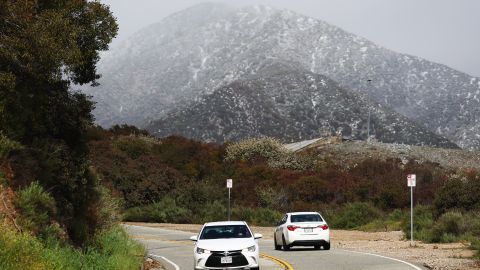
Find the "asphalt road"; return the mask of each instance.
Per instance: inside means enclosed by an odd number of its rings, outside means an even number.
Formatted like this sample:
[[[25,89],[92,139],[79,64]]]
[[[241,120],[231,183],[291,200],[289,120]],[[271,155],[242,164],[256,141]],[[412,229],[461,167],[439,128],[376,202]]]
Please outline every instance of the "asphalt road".
[[[292,248],[291,251],[277,251],[273,249],[273,241],[268,239],[260,239],[260,253],[279,259],[292,265],[290,269],[301,270],[424,270],[425,268],[406,262],[394,259],[371,254],[350,251],[332,248],[330,251],[318,250],[314,250],[311,248]],[[174,263],[178,268],[172,267],[169,264],[169,269],[185,269],[189,270],[193,269],[193,242],[188,239],[193,233],[147,227],[126,225],[126,229],[132,237],[142,242],[147,248],[149,254],[156,256],[161,256]],[[267,270],[287,269],[271,259],[261,258],[261,270]]]

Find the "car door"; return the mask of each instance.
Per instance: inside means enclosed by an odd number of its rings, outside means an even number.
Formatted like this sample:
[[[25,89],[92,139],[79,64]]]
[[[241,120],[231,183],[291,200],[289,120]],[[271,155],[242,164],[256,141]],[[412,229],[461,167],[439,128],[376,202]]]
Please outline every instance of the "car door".
[[[277,243],[281,243],[282,239],[283,228],[287,220],[288,216],[289,215],[285,215],[282,219],[277,225],[276,229],[275,230],[275,237],[277,241]]]

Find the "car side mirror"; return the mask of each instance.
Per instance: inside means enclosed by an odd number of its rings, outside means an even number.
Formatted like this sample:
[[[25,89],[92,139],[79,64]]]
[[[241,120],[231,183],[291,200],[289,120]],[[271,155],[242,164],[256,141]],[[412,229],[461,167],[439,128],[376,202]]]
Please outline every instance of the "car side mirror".
[[[263,235],[258,233],[255,233],[254,235],[254,239],[259,239],[263,237]]]
[[[194,242],[198,241],[198,237],[196,234],[195,236],[191,236],[190,239],[192,241],[196,241]]]

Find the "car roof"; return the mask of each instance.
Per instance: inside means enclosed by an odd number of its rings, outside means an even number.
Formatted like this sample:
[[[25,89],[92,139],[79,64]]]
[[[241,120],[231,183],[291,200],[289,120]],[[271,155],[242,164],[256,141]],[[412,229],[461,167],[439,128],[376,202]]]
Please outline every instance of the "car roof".
[[[286,214],[290,215],[303,214],[320,214],[317,212],[290,212]]]
[[[219,221],[217,222],[209,222],[204,224],[204,226],[217,226],[234,225],[246,225],[246,222],[244,221]]]

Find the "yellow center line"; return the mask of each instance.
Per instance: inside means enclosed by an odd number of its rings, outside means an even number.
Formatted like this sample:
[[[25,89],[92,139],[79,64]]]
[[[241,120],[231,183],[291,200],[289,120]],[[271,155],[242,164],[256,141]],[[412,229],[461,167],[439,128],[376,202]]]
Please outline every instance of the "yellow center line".
[[[283,267],[284,270],[294,270],[293,266],[289,263],[279,258],[269,255],[263,253],[259,255],[261,256],[261,257],[272,261],[278,264]]]

